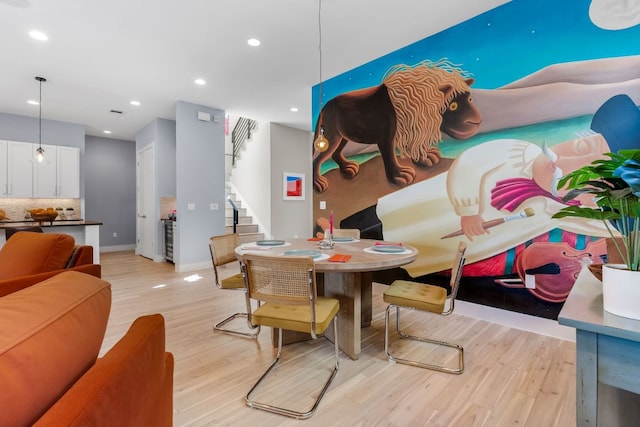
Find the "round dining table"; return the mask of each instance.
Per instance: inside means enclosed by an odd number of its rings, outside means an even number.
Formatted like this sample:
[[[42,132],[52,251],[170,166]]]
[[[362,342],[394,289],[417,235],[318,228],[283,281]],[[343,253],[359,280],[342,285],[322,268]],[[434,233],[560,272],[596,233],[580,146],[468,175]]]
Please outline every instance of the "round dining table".
[[[334,241],[332,249],[320,249],[320,241],[303,239],[269,240],[241,244],[235,251],[240,260],[246,252],[261,253],[271,256],[283,256],[309,253],[314,257],[318,290],[319,295],[337,298],[340,303],[340,310],[338,314],[338,340],[341,350],[352,359],[358,359],[361,351],[361,328],[370,326],[372,315],[372,272],[395,268],[411,263],[417,258],[418,250],[409,245],[366,239],[355,239],[343,238],[338,241]],[[300,335],[284,331],[283,342],[288,343],[300,340]],[[335,260],[337,255],[346,255],[348,260],[341,262]],[[274,335],[274,344],[278,336]]]

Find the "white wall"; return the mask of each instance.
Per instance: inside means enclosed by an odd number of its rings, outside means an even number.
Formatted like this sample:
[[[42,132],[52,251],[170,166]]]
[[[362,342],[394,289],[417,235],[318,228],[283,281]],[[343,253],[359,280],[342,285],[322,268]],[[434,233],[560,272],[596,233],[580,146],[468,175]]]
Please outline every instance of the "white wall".
[[[243,207],[246,207],[254,218],[254,223],[259,223],[262,232],[268,237],[272,237],[271,212],[271,187],[270,183],[271,171],[271,140],[270,135],[271,124],[267,122],[259,122],[257,130],[252,133],[252,138],[246,143],[245,148],[241,153],[231,177],[231,183],[237,192],[242,198]]]

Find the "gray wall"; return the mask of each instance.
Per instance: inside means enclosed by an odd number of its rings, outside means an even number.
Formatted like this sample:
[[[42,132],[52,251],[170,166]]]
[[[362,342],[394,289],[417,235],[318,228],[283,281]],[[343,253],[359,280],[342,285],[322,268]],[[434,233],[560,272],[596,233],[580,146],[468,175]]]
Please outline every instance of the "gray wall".
[[[129,141],[87,136],[85,144],[85,218],[104,223],[100,230],[100,248],[123,246],[122,250],[136,246],[136,161],[135,142]],[[113,233],[117,233],[117,237],[113,237]]]
[[[156,161],[157,165],[156,178],[156,182],[158,197],[175,197],[176,193],[176,122],[171,120],[159,119],[157,121],[157,140]]]
[[[155,154],[156,158],[156,189],[158,197],[174,197],[176,193],[176,167],[175,163],[176,153],[176,122],[171,120],[157,118],[136,134],[136,151],[138,151],[154,141],[156,150]]]
[[[177,235],[174,239],[175,262],[178,272],[210,264],[210,257],[208,239],[212,234],[224,234],[225,183],[225,156],[224,111],[181,101],[176,105],[176,185]],[[198,112],[210,113],[212,121],[201,121],[197,119]],[[218,204],[219,210],[209,210],[212,203]],[[188,204],[192,204],[196,208],[188,211]]]
[[[270,127],[271,151],[271,229],[273,235],[281,238],[308,237],[313,236],[313,216],[312,205],[313,199],[312,186],[312,168],[311,133],[272,123]],[[305,201],[283,200],[283,172],[305,174]]]

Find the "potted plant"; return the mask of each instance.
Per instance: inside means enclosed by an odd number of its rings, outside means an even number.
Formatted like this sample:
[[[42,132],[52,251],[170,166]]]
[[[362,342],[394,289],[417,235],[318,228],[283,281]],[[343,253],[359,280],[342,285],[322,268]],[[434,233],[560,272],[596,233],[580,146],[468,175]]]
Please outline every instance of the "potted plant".
[[[604,154],[609,158],[597,160],[564,176],[558,183],[558,189],[566,188],[568,191],[563,200],[572,200],[583,193],[593,195],[595,206],[566,206],[551,218],[576,217],[602,220],[606,227],[624,264],[617,265],[607,264],[603,266],[603,301],[605,310],[618,315],[640,319],[640,308],[637,303],[640,293],[640,149],[628,149]],[[626,284],[633,285],[630,289],[622,289]]]

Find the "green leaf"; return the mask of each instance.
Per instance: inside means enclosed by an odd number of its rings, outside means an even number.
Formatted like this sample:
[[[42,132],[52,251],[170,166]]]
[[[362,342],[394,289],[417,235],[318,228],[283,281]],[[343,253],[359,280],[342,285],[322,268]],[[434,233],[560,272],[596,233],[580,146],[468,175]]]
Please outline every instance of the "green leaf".
[[[562,209],[552,216],[552,218],[578,217],[588,219],[595,219],[604,221],[606,220],[619,219],[620,215],[613,211],[604,211],[600,209],[589,208],[580,206],[570,206]]]

